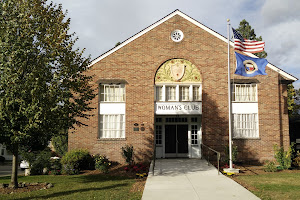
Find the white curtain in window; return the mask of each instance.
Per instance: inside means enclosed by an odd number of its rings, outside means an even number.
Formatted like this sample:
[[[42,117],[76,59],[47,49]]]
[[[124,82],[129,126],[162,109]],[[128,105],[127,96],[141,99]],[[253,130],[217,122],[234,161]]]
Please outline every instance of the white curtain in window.
[[[256,86],[255,84],[235,84],[234,90],[235,94],[234,102],[235,101],[242,102],[250,102],[257,101]]]
[[[258,116],[255,112],[254,114],[233,114],[233,124],[234,122],[233,131],[233,137],[238,138],[258,138]]]
[[[175,101],[176,99],[176,87],[174,86],[168,86],[166,87],[167,91],[167,100],[170,101]]]
[[[125,136],[125,115],[119,114],[121,115],[100,115],[100,138],[124,138]]]

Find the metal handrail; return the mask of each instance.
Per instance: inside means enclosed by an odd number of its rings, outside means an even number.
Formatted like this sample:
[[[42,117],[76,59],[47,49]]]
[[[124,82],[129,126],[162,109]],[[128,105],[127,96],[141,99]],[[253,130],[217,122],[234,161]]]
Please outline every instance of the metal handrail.
[[[206,145],[202,144],[201,143],[201,147],[205,147],[209,149],[207,150],[211,150],[211,151],[216,153],[217,155],[217,161],[218,171],[218,175],[220,172],[220,152],[217,151],[213,149]],[[209,154],[208,152],[208,156],[207,160],[208,164],[210,163],[209,158]],[[204,148],[201,148],[201,155],[202,153],[201,158],[203,157],[203,153],[202,149]]]

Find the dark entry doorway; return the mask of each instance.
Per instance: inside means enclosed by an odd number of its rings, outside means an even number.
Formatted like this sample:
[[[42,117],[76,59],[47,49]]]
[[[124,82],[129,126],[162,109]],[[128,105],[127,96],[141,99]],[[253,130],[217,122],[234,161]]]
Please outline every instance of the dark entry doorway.
[[[173,157],[176,156],[176,157],[187,156],[188,150],[188,125],[184,124],[185,125],[165,125],[165,153],[168,154]]]

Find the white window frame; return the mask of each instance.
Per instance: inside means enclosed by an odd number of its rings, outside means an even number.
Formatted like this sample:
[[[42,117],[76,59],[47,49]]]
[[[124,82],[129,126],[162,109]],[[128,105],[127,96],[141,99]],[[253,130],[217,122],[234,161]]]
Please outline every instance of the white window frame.
[[[258,114],[256,113],[234,113],[233,116],[233,138],[252,139],[259,138],[259,121]]]
[[[165,92],[166,100],[167,101],[177,101],[177,97],[178,95],[177,96],[178,91],[177,93],[177,89],[176,85],[167,85],[166,88]],[[170,88],[174,88],[173,89],[171,92]]]
[[[155,100],[158,101],[164,101],[163,94],[164,94],[163,89],[164,91],[164,86],[163,86],[159,85],[161,86],[156,86],[155,89]]]
[[[100,99],[99,97],[100,102],[125,102],[125,84],[100,84],[99,87],[99,91]],[[116,92],[117,91],[119,92]],[[112,92],[114,93],[111,93]]]
[[[190,94],[189,89],[190,91],[190,86],[188,85],[180,85],[179,88],[179,97],[180,101],[190,101]]]
[[[192,87],[193,101],[202,101],[202,85],[193,85]],[[196,88],[197,88],[197,90],[193,89]]]
[[[198,141],[198,126],[200,125],[196,124],[191,124],[191,143],[192,147],[194,145],[198,146],[199,142]]]
[[[159,85],[155,85],[155,95],[154,100],[158,102],[201,102],[202,100],[202,84],[157,84]],[[171,97],[173,98],[170,98],[170,87],[172,87],[174,92]],[[186,90],[183,96],[183,89],[181,88],[188,88],[188,93]],[[197,94],[194,93],[197,92]],[[182,97],[184,96],[185,98]]]
[[[258,101],[257,84],[233,84],[232,87],[232,101],[235,102],[256,102]],[[241,88],[244,87],[243,89]]]
[[[99,114],[99,138],[125,138],[125,115],[123,114]]]
[[[155,144],[158,146],[162,146],[163,144],[163,137],[162,139],[163,135],[162,133],[163,129],[162,131],[163,127],[162,124],[156,124],[155,127]]]

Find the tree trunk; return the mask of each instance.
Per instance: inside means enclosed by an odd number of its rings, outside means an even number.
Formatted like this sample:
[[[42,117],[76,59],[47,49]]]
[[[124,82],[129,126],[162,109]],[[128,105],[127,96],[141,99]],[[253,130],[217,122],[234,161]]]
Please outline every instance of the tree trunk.
[[[18,176],[18,145],[16,145],[18,144],[14,145],[13,151],[13,155],[12,168],[11,181],[9,185],[9,187],[16,188],[18,187],[18,178],[17,180]]]

